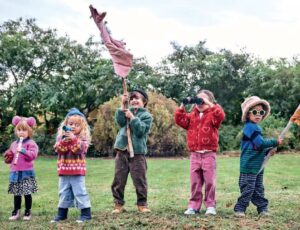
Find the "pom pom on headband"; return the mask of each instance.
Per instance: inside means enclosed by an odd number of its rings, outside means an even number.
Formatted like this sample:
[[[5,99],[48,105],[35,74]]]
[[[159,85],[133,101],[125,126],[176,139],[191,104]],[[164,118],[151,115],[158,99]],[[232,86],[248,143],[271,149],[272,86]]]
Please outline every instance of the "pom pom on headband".
[[[16,126],[22,121],[25,121],[31,128],[35,126],[36,122],[35,118],[33,117],[31,117],[27,118],[18,116],[14,116],[12,122],[13,125]]]

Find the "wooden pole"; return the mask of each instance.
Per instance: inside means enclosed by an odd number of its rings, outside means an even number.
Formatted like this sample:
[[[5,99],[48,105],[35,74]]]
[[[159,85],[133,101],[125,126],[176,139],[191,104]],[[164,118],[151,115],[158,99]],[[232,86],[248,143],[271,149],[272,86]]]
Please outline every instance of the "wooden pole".
[[[286,134],[289,130],[291,127],[293,123],[292,120],[291,122],[293,116],[296,116],[297,113],[300,113],[300,106],[299,104],[293,115],[286,126],[280,134],[279,137],[279,139],[284,139],[284,138]],[[277,150],[277,147],[273,148],[271,148],[268,153],[265,157],[264,161],[258,173],[259,174],[265,167],[269,160],[271,156],[275,154]]]
[[[132,143],[131,134],[129,123],[129,119],[127,117],[126,129],[128,141],[128,147],[130,158],[133,158],[134,156],[134,152]],[[127,93],[126,79],[124,78],[122,78],[122,84],[123,90],[123,94],[127,94],[128,92]],[[128,100],[126,104],[125,103],[125,108],[128,109]]]

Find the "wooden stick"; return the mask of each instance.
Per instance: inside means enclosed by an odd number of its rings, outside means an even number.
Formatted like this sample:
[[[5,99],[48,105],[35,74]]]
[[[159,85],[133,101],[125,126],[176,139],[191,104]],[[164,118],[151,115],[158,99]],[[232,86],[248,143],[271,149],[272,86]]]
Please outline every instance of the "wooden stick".
[[[130,158],[133,158],[134,156],[133,143],[132,145],[131,133],[129,124],[129,120],[127,117],[126,129],[128,141],[128,147]],[[128,92],[127,93],[126,79],[124,78],[122,78],[123,94],[127,94]],[[125,108],[128,109],[128,100],[126,104],[125,103]]]
[[[298,118],[300,111],[300,105],[298,105],[298,106],[288,123],[281,133],[280,132],[279,139],[284,139],[285,136],[288,131],[291,127],[293,123],[299,124],[296,122],[300,122],[295,120],[298,119]],[[271,148],[268,153],[265,157],[264,161],[258,173],[259,174],[265,167],[269,160],[271,156],[275,154],[277,150],[277,147],[273,148]],[[293,119],[294,117],[294,121]],[[297,118],[296,117],[297,115]]]

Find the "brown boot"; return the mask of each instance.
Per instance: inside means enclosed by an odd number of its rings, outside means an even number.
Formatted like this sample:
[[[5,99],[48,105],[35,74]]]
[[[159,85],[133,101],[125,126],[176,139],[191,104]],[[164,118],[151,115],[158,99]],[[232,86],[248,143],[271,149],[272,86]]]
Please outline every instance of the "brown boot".
[[[114,214],[118,214],[126,211],[123,206],[124,205],[115,204],[114,210],[111,212]]]
[[[148,213],[152,211],[146,206],[136,206],[138,207],[138,211],[142,213]]]

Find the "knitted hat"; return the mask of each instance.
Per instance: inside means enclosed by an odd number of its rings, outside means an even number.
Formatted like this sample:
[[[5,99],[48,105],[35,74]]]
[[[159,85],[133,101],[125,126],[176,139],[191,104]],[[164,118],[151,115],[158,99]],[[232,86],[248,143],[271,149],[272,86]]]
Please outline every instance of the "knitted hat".
[[[242,122],[246,122],[248,113],[251,108],[255,106],[260,104],[263,105],[264,109],[266,112],[264,116],[261,118],[263,119],[267,118],[269,116],[271,109],[269,103],[265,100],[258,98],[260,97],[255,96],[251,96],[251,97],[246,98],[244,102],[241,104],[242,114]]]
[[[70,109],[66,116],[67,117],[75,115],[78,115],[84,117],[86,116],[82,113],[76,108],[71,108],[73,109]]]

